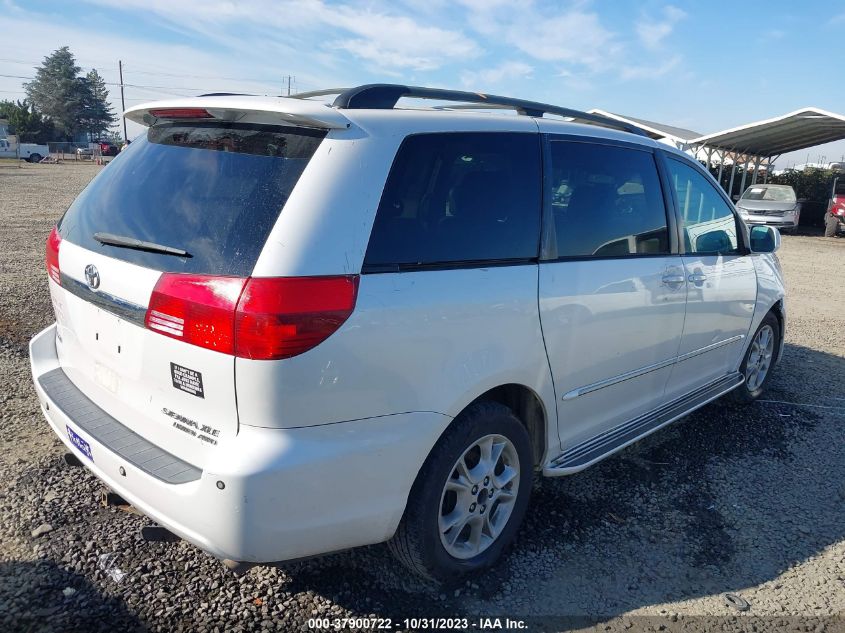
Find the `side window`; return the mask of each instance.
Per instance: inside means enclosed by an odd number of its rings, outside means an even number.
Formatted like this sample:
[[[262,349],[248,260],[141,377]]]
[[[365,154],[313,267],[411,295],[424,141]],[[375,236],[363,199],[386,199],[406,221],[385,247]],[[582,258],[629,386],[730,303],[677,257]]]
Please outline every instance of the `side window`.
[[[739,252],[737,222],[734,214],[723,198],[710,182],[693,168],[679,161],[670,158],[666,161],[668,168],[669,176],[678,201],[685,251],[691,253],[734,254]]]
[[[468,262],[522,260],[538,257],[541,213],[540,137],[536,134],[504,133],[441,133],[409,136],[401,145],[387,180],[377,212],[364,264],[371,268]]]
[[[650,152],[609,145],[551,140],[551,163],[552,213],[558,257],[597,257],[666,254],[671,252],[665,205],[654,158]]]

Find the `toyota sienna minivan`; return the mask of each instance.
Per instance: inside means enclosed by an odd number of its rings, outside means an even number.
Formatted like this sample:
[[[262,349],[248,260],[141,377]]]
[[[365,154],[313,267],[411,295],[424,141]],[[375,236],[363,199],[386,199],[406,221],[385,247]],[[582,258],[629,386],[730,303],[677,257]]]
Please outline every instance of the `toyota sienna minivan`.
[[[505,97],[394,85],[369,85],[343,91],[329,104],[323,92],[292,98],[216,95],[139,105],[125,115],[147,129],[85,188],[59,221],[47,240],[46,267],[56,321],[29,344],[34,382],[45,418],[73,454],[111,489],[163,527],[232,565],[280,562],[387,541],[399,560],[421,576],[446,580],[490,566],[514,538],[527,509],[533,478],[574,474],[726,393],[747,402],[760,396],[782,351],[786,313],[777,228],[745,225],[722,190],[699,163],[624,123],[577,111]]]

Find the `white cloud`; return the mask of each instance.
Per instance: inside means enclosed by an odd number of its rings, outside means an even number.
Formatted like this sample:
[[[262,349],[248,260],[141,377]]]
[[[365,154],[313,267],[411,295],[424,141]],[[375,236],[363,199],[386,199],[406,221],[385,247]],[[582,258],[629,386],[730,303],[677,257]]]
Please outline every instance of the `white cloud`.
[[[542,62],[588,69],[593,72],[601,72],[610,69],[622,50],[622,45],[617,35],[604,26],[598,13],[586,9],[587,2],[575,2],[564,5],[539,5],[531,0],[525,0],[521,3],[506,2],[502,0],[459,0],[462,5],[468,9],[468,20],[472,28],[488,38],[502,42],[515,48],[529,58]]]
[[[655,65],[650,65],[646,64],[640,65],[623,66],[620,70],[620,77],[624,80],[658,79],[677,69],[682,60],[680,56],[675,56],[663,62]]]
[[[575,10],[539,19],[530,18],[526,20],[521,20],[507,29],[507,40],[528,55],[542,61],[553,62],[563,62],[600,69],[605,67],[609,58],[616,54],[618,46],[612,33],[602,26],[597,14],[583,12]]]
[[[458,31],[423,25],[406,16],[395,16],[369,11],[359,11],[346,7],[324,16],[326,22],[358,36],[353,39],[336,39],[331,42],[333,46],[347,51],[378,66],[419,70],[434,70],[451,61],[463,61],[477,57],[482,50],[474,41]]]
[[[663,41],[672,33],[676,24],[680,21],[685,18],[687,14],[682,10],[669,4],[663,10],[663,15],[661,19],[656,19],[644,16],[635,25],[635,30],[640,41],[646,48],[654,50],[658,49],[663,45]]]
[[[533,67],[525,63],[517,61],[507,61],[497,66],[474,72],[469,70],[461,74],[461,82],[466,88],[483,89],[489,86],[495,86],[507,81],[529,78],[533,72]]]
[[[257,0],[238,2],[231,0],[147,0],[88,0],[88,2],[119,8],[130,8],[158,15],[177,27],[190,29],[227,47],[253,47],[259,42],[263,47],[279,41],[315,43],[322,39],[330,49],[345,51],[380,68],[405,68],[413,70],[433,70],[452,62],[477,57],[481,52],[481,47],[460,30],[441,27],[424,22],[418,17],[396,13],[396,6],[388,3],[371,2],[365,7],[352,3],[330,4],[322,0]],[[315,52],[294,45],[287,53],[291,55],[311,55]],[[260,36],[242,39],[241,33],[256,34]],[[430,20],[436,19],[437,15],[429,15]]]

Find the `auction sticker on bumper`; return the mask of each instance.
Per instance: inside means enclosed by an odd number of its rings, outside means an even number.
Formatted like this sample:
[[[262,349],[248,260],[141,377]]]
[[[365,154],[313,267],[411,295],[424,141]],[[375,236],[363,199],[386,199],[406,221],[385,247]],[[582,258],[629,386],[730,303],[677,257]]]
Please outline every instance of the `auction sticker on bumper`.
[[[170,365],[171,369],[172,383],[174,387],[198,397],[204,398],[204,393],[202,377],[201,373],[192,369],[187,368],[171,362]]]
[[[69,426],[66,426],[68,437],[71,443],[82,453],[89,459],[93,461],[92,451],[89,443],[72,430]]]

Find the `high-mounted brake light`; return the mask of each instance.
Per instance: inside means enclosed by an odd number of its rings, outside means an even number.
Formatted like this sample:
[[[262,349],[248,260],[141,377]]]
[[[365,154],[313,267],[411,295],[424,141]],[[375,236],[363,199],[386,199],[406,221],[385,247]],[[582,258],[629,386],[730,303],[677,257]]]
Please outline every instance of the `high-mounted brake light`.
[[[357,298],[358,276],[340,276],[284,278],[245,278],[165,273],[160,277],[152,294],[145,320],[146,327],[161,334],[219,352],[257,360],[270,360],[287,358],[301,354],[315,347],[334,333],[352,314]]]
[[[46,243],[46,255],[45,259],[47,271],[50,278],[61,286],[61,280],[59,262],[59,250],[61,242],[61,237],[56,227],[54,227],[49,236]]]
[[[149,110],[151,115],[157,118],[172,119],[201,119],[214,118],[213,115],[203,108],[159,108]]]

